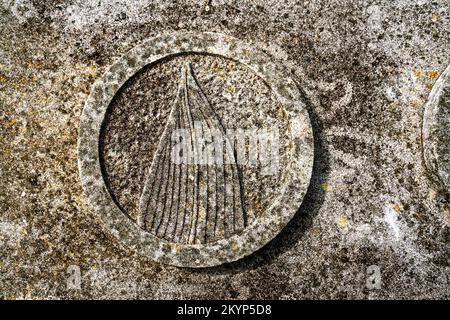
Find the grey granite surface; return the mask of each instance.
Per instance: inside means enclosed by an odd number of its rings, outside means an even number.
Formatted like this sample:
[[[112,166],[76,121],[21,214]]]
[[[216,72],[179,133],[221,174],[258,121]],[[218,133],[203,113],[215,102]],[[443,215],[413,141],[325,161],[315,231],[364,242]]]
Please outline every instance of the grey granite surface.
[[[449,298],[449,195],[427,169],[422,152],[422,130],[424,107],[435,82],[450,63],[450,4],[446,1],[405,0],[383,1],[189,1],[21,1],[1,0],[0,8],[0,297],[8,299],[35,298],[318,298]],[[309,189],[298,212],[284,230],[270,243],[255,253],[234,263],[203,269],[178,268],[154,262],[123,245],[109,232],[91,209],[82,190],[77,164],[77,139],[82,109],[96,79],[101,78],[111,64],[133,47],[158,34],[179,30],[222,33],[247,42],[258,41],[275,51],[280,48],[295,65],[291,70],[306,98],[314,136],[314,167]]]

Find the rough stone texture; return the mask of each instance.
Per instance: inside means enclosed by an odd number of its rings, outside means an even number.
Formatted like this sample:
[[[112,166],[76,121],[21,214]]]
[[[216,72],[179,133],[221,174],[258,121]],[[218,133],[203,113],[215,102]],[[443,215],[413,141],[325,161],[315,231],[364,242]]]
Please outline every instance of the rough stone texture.
[[[441,184],[443,188],[450,192],[450,102],[450,65],[441,75],[436,82],[430,95],[424,111],[423,140],[424,157],[427,168],[437,181]]]
[[[89,205],[95,210],[107,229],[128,247],[155,261],[182,267],[211,267],[238,260],[256,251],[273,239],[293,217],[300,206],[308,188],[314,160],[314,144],[311,125],[305,103],[297,84],[289,75],[288,62],[280,64],[281,50],[271,54],[272,49],[261,49],[254,43],[244,43],[234,38],[217,33],[176,32],[157,36],[134,48],[109,67],[107,72],[94,84],[81,115],[78,136],[78,162],[81,182]],[[271,190],[270,205],[257,213],[258,217],[245,226],[243,207],[246,201],[241,181],[250,182],[245,176],[245,169],[238,173],[238,164],[234,158],[234,166],[220,165],[219,171],[228,177],[241,175],[240,181],[227,179],[227,186],[236,185],[232,190],[226,190],[228,203],[233,200],[233,218],[239,216],[238,210],[234,210],[237,201],[241,207],[241,219],[235,218],[233,224],[237,228],[213,241],[208,241],[206,234],[214,229],[208,223],[207,215],[213,215],[214,210],[208,208],[208,194],[223,195],[223,191],[207,191],[218,185],[210,182],[216,176],[208,173],[212,167],[198,164],[184,166],[194,180],[195,200],[190,196],[185,208],[196,208],[191,213],[194,222],[187,242],[168,237],[161,225],[169,226],[169,214],[164,208],[168,201],[159,198],[162,192],[167,196],[174,192],[165,187],[173,185],[174,177],[170,172],[171,167],[181,169],[181,165],[173,165],[171,153],[174,147],[169,144],[172,132],[179,127],[171,116],[166,122],[164,132],[157,135],[158,141],[156,155],[160,167],[165,169],[158,175],[152,162],[139,202],[140,212],[138,224],[132,221],[125,207],[116,201],[123,199],[123,190],[114,185],[115,179],[111,166],[129,168],[131,172],[139,169],[139,156],[134,156],[132,161],[126,149],[128,144],[127,138],[110,145],[110,135],[123,136],[109,125],[115,122],[113,117],[105,122],[105,116],[124,102],[122,92],[139,92],[152,89],[144,85],[137,90],[127,87],[134,82],[138,72],[147,73],[143,68],[167,64],[172,55],[183,54],[181,66],[188,63],[175,106],[191,113],[194,130],[205,131],[197,126],[205,126],[205,121],[209,121],[210,126],[225,129],[214,113],[222,111],[224,106],[212,106],[200,87],[192,70],[191,52],[202,54],[209,53],[234,60],[266,83],[279,106],[266,105],[260,110],[265,112],[264,122],[253,124],[258,129],[267,129],[277,123],[283,137],[277,144],[283,150],[278,157],[284,166],[276,177],[279,183]],[[140,124],[130,130],[139,137],[132,144],[145,147],[146,136],[141,137]],[[135,111],[146,107],[136,103],[125,111],[131,120],[135,115]],[[149,184],[164,184],[164,191],[149,195]],[[167,108],[165,99],[155,99],[160,110]],[[216,94],[226,91],[229,86],[213,86]],[[281,120],[271,118],[268,113],[279,112]],[[246,109],[259,106],[248,99]],[[267,168],[271,163],[258,163],[257,169]],[[247,121],[260,118],[254,109],[255,116],[247,117]],[[240,71],[237,67],[230,75],[238,76]],[[153,219],[147,224],[147,216],[157,215]],[[124,184],[133,178],[132,174],[128,179],[120,179]],[[116,160],[112,160],[111,147],[114,152]],[[248,211],[258,209],[258,206],[251,206]],[[105,156],[101,159],[102,143]],[[261,98],[255,90],[252,95]],[[231,103],[237,109],[240,103]],[[209,69],[202,71],[213,75]],[[236,119],[240,112],[233,112]],[[232,154],[239,155],[237,148]],[[257,157],[264,154],[258,150]],[[104,137],[100,134],[103,125]],[[180,193],[175,199],[183,198]],[[190,185],[189,181],[180,184]],[[104,176],[110,176],[105,182]],[[115,201],[110,197],[115,194]],[[175,64],[180,65],[177,58]],[[239,97],[231,95],[235,100]],[[244,199],[235,201],[239,197]]]
[[[265,1],[260,3],[227,1],[189,1],[184,3],[133,1],[100,2],[96,1],[19,1],[2,0],[0,10],[0,169],[0,240],[0,295],[5,298],[404,298],[444,298],[449,296],[449,220],[448,196],[430,178],[422,158],[421,133],[424,105],[435,81],[449,63],[450,27],[448,1]],[[78,175],[76,153],[77,130],[82,107],[95,79],[104,73],[108,65],[137,44],[162,32],[181,29],[225,33],[245,41],[254,39],[281,47],[298,66],[296,71],[311,102],[309,110],[315,137],[315,166],[310,188],[301,209],[283,232],[271,243],[248,258],[222,267],[194,270],[169,267],[145,259],[123,247],[107,232],[85,203]],[[67,289],[68,266],[80,266],[82,277],[81,289]],[[367,287],[367,267],[377,265],[381,272],[381,289]]]
[[[225,128],[245,128],[249,129],[263,126],[268,129],[279,127],[286,131],[287,121],[283,117],[283,109],[262,79],[251,73],[241,64],[217,56],[191,55],[177,57],[153,67],[146,68],[131,79],[113,101],[105,122],[102,155],[104,160],[107,183],[121,208],[135,220],[137,219],[139,199],[159,140],[167,123],[167,119],[175,101],[181,73],[180,68],[187,60],[195,64],[196,77],[214,109],[218,114]],[[246,202],[249,209],[250,221],[260,211],[269,206],[277,194],[274,190],[279,189],[280,176],[276,175],[262,175],[256,166],[241,166],[249,189],[246,195]],[[281,157],[283,158],[286,142],[280,148]],[[285,158],[279,166],[286,167],[287,163]],[[283,136],[281,142],[287,139]]]

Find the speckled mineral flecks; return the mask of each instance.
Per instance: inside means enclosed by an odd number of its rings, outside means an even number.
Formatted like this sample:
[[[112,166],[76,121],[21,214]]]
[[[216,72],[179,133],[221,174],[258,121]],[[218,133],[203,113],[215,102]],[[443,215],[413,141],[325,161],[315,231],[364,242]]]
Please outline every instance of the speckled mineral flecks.
[[[209,267],[235,261],[249,255],[266,244],[278,234],[296,213],[309,186],[313,163],[313,141],[312,130],[304,99],[294,81],[289,78],[289,71],[269,49],[261,49],[254,43],[244,43],[231,37],[216,33],[176,32],[151,38],[131,50],[109,67],[108,71],[94,84],[81,116],[78,138],[78,158],[80,177],[87,200],[107,229],[128,247],[157,262],[183,267]],[[147,68],[181,54],[183,59],[174,59],[173,66],[183,66],[192,54],[202,56],[194,62],[199,66],[215,56],[221,57],[245,66],[246,70],[240,73],[255,73],[273,96],[272,100],[267,98],[258,105],[234,89],[232,99],[242,102],[229,104],[234,108],[228,111],[228,117],[236,119],[246,117],[248,121],[253,118],[258,118],[254,124],[236,120],[230,124],[232,128],[281,129],[285,141],[280,140],[278,148],[287,150],[276,155],[282,165],[281,172],[273,175],[272,184],[259,177],[250,178],[247,170],[237,171],[237,162],[233,173],[228,165],[222,165],[215,173],[207,174],[217,166],[195,166],[197,180],[192,186],[205,184],[204,191],[196,191],[191,221],[195,220],[194,232],[190,233],[186,242],[169,236],[158,227],[163,224],[170,225],[170,216],[187,211],[183,205],[174,213],[164,211],[173,207],[168,200],[181,197],[181,191],[174,195],[176,184],[189,185],[190,181],[173,183],[175,176],[172,169],[181,170],[182,166],[174,164],[171,157],[172,147],[166,143],[171,140],[172,131],[179,127],[170,127],[173,118],[146,120],[147,124],[135,124],[127,120],[134,117],[140,105],[133,96],[124,99],[118,90],[139,93],[155,90],[151,86],[141,85],[137,88],[129,88],[127,83],[135,81],[132,77]],[[128,173],[144,167],[146,157],[168,150],[168,155],[160,159],[158,167],[164,168],[159,176],[150,176],[148,184],[156,189],[153,203],[160,204],[150,209],[158,225],[156,229],[147,229],[145,219],[138,224],[130,218],[131,214],[116,200],[123,191],[116,192],[105,184],[105,175],[111,178],[112,167],[126,172],[120,184],[126,184],[133,176]],[[243,180],[236,187],[245,185],[251,190],[237,190],[224,200],[228,203],[233,202],[233,216],[225,223],[236,223],[239,212],[236,207],[246,206],[249,210],[256,211],[252,219],[230,233],[210,241],[206,237],[208,231],[214,229],[206,224],[206,216],[214,214],[217,204],[207,204],[225,191],[211,191],[206,185],[221,169],[228,170],[222,174]],[[126,115],[122,122],[133,127],[129,136],[136,137],[133,143],[123,137],[129,129],[109,129],[114,120],[104,121],[109,109],[112,113],[123,103],[129,106],[127,110],[115,111]],[[186,106],[186,112],[207,113],[206,107],[211,108],[213,114],[224,114],[222,102],[210,104],[202,91],[202,101],[198,107]],[[257,91],[259,86],[233,70],[235,86],[247,86],[251,96],[260,96]],[[143,156],[122,152],[131,143],[140,147],[152,139],[159,143],[153,143],[153,153],[145,149]],[[157,106],[152,109],[161,112],[171,103],[170,91],[164,91],[164,96],[154,99]],[[121,161],[102,161],[101,150],[115,148],[116,158],[126,158]],[[145,197],[148,188],[142,188],[142,192],[125,192],[127,198],[139,198],[142,193],[148,208],[149,196]],[[190,75],[195,86],[188,91],[177,91],[188,100],[200,84]],[[163,133],[143,134],[159,125],[165,128]],[[220,85],[211,90],[211,96],[220,95],[224,86]],[[269,113],[280,113],[285,116],[278,122]],[[118,137],[111,147],[107,139],[112,136]],[[269,203],[253,200],[259,194]],[[170,74],[163,69],[158,73],[170,78]],[[216,77],[209,67],[205,72],[211,77]],[[218,128],[220,124],[212,124],[211,118],[201,118]],[[207,179],[199,180],[202,170]],[[298,124],[302,124],[302,131],[296,130]],[[227,179],[226,184],[230,186],[233,180]],[[217,180],[210,185],[219,186]],[[144,103],[144,112],[149,112]],[[105,134],[100,132],[105,125]],[[159,150],[161,141],[164,149]],[[242,207],[241,214],[247,213]],[[145,125],[151,128],[144,130]]]
[[[450,65],[442,74],[435,84],[426,104],[424,113],[423,134],[423,142],[424,156],[428,170],[443,186],[450,193]],[[429,76],[435,77],[436,73],[428,73]]]
[[[41,1],[0,1],[0,173],[0,295],[4,298],[280,298],[449,298],[449,197],[429,174],[422,152],[422,129],[424,108],[434,84],[449,64],[450,40],[449,1],[397,0],[386,1],[338,0],[298,2],[292,1],[209,1],[209,10],[205,10],[205,1],[187,1],[182,4],[169,1]],[[247,43],[257,40],[276,51],[281,48],[279,59],[292,61],[291,77],[298,81],[309,101],[307,105],[314,133],[315,159],[311,183],[300,210],[278,237],[262,249],[240,261],[218,267],[191,270],[155,263],[123,245],[108,231],[86,203],[77,169],[77,137],[82,109],[96,79],[104,75],[108,66],[132,48],[159,34],[179,30],[227,34]],[[78,275],[82,277],[80,285],[72,279]]]

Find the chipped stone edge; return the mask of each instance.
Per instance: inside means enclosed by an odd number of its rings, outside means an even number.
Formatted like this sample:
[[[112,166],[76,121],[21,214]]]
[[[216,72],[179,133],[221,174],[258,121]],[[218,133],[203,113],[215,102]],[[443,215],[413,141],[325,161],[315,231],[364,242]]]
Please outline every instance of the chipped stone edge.
[[[244,43],[232,37],[215,33],[177,32],[157,36],[148,40],[132,49],[111,65],[102,78],[95,82],[87,99],[80,120],[78,139],[78,164],[80,177],[87,202],[95,211],[103,223],[119,241],[140,254],[158,262],[180,267],[211,267],[238,260],[263,247],[281,231],[298,210],[309,185],[312,172],[314,151],[313,135],[309,117],[300,93],[286,66],[293,64],[285,60],[283,54],[281,59],[277,59],[278,54],[271,55],[269,50],[262,50],[257,42]],[[109,194],[103,178],[100,164],[99,143],[101,126],[108,107],[112,99],[119,89],[128,79],[145,66],[170,56],[184,53],[207,53],[222,56],[244,64],[267,82],[287,112],[291,129],[290,135],[292,146],[289,165],[285,168],[286,172],[283,189],[279,198],[249,226],[242,233],[212,243],[191,245],[172,243],[157,237],[141,228],[120,210]]]

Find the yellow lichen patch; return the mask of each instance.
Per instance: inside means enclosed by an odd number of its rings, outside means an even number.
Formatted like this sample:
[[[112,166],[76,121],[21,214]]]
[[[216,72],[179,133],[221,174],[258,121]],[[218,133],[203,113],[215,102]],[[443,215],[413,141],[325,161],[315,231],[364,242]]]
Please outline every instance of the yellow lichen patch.
[[[323,190],[327,192],[331,192],[333,190],[329,183],[327,182],[323,182],[321,186]]]
[[[42,66],[43,66],[43,61],[41,60],[34,60],[30,62],[29,62],[27,66],[30,69],[34,68],[38,68]]]
[[[28,230],[27,232],[26,228],[22,227],[19,227],[18,230],[21,234],[26,234],[24,235],[28,234]]]
[[[337,218],[337,222],[340,227],[344,228],[348,226],[348,221],[347,217],[341,215]]]
[[[288,118],[288,114],[284,108],[282,107],[278,107],[277,109],[278,117],[281,119],[286,119]]]
[[[180,245],[179,244],[170,242],[169,245],[169,246],[171,250],[172,251],[176,253],[179,252],[180,248]]]
[[[287,146],[287,150],[290,152],[295,149],[296,145],[291,141],[292,142],[289,142]]]
[[[421,72],[415,69],[412,70],[414,76],[417,78],[419,78],[421,76]]]
[[[2,152],[4,156],[8,157],[12,155],[12,151],[9,149],[3,149]]]
[[[233,70],[235,66],[233,65],[235,64],[228,64],[226,67],[227,73],[231,73]]]
[[[7,129],[8,129],[12,127],[17,123],[17,119],[14,118],[4,123],[4,127]]]
[[[304,138],[309,135],[310,131],[308,127],[307,127],[302,130],[301,131],[299,135],[300,138]]]
[[[433,88],[433,84],[429,83],[426,83],[425,86],[428,90],[431,90]]]
[[[394,102],[389,103],[389,107],[390,107],[394,108],[398,106],[398,103],[396,101],[392,101]]]
[[[77,134],[77,131],[76,130],[72,130],[68,128],[67,128],[63,130],[62,137],[66,138],[64,139],[69,139],[76,138]]]
[[[212,70],[216,72],[223,70],[223,67],[221,66],[216,62],[214,62],[212,66]]]
[[[246,57],[248,56],[248,50],[247,49],[243,49],[242,51],[242,55]]]
[[[414,108],[417,108],[421,106],[421,102],[417,100],[414,100],[410,102],[410,106]]]
[[[95,79],[97,78],[97,73],[96,68],[93,64],[89,64],[91,65],[81,67],[82,71],[87,75]]]
[[[239,245],[235,242],[231,242],[230,246],[232,251],[237,251],[239,249]]]
[[[401,210],[401,205],[397,203],[398,204],[393,204],[392,207],[398,214]]]
[[[311,233],[314,235],[316,235],[320,234],[320,228],[316,226],[313,226],[311,229]]]
[[[427,73],[426,73],[428,78],[433,79],[437,77],[438,73],[437,71],[427,71]]]
[[[217,76],[221,78],[224,78],[224,74],[223,73],[219,73]]]
[[[234,90],[233,86],[229,84],[228,86],[227,84],[226,90],[227,92],[232,93]]]
[[[436,14],[432,14],[431,19],[433,22],[437,22],[440,18],[440,16]]]
[[[80,206],[81,205],[83,204],[83,199],[79,196],[75,196],[74,195],[73,200],[76,204]]]

